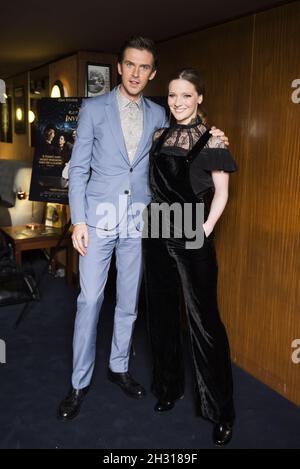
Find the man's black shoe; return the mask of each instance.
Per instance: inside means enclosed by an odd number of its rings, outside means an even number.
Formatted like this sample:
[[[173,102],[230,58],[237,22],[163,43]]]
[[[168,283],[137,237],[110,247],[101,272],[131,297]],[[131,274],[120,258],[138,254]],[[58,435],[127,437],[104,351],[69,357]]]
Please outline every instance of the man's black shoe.
[[[72,419],[76,417],[79,413],[82,402],[89,388],[90,387],[86,387],[82,389],[76,389],[72,388],[64,400],[60,403],[57,415],[58,419],[67,421]]]
[[[130,397],[139,399],[145,397],[146,393],[145,389],[138,383],[134,380],[128,372],[119,373],[113,372],[108,367],[108,379],[112,382],[120,386],[124,393]]]

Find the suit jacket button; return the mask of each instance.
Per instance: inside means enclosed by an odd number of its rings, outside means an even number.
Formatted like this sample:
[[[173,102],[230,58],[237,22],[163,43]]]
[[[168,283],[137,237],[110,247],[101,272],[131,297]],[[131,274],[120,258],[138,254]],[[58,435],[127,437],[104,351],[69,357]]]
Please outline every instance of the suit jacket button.
[[[129,194],[129,192],[130,191],[126,190],[125,189],[124,194]]]
[[[133,172],[133,168],[130,168],[130,172]]]

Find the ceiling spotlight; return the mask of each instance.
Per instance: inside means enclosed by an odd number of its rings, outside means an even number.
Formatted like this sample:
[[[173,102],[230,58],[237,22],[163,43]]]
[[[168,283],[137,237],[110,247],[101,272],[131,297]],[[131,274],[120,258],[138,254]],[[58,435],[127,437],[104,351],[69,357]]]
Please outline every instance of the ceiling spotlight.
[[[41,92],[45,90],[45,85],[46,79],[40,79],[36,80],[31,80],[30,83],[30,93],[33,94],[37,95],[41,95],[43,93]]]
[[[44,89],[44,84],[42,80],[38,80],[36,83],[35,89],[34,92],[35,94],[40,95],[42,90]]]

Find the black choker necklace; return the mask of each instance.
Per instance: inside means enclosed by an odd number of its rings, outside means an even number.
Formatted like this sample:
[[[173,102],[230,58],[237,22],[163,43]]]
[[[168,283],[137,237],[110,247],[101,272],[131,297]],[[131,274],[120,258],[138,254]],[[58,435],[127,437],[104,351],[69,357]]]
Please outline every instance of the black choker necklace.
[[[175,128],[180,128],[184,129],[191,128],[198,126],[202,121],[199,115],[196,116],[198,117],[193,118],[188,124],[184,124],[176,123],[174,125]]]

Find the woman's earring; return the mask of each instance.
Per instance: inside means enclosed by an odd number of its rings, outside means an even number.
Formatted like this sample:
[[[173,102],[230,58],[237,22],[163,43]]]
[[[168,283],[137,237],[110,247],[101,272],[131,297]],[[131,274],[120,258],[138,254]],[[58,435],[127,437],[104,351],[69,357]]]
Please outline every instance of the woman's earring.
[[[170,109],[169,111],[169,116],[168,121],[169,127],[171,123],[172,114]]]

